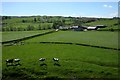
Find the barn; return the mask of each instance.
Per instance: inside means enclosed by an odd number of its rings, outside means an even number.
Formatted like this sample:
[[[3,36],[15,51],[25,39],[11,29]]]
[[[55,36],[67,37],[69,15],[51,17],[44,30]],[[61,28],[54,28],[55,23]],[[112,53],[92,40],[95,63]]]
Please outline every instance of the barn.
[[[97,27],[93,27],[89,26],[88,28],[87,26],[87,30],[97,30]]]
[[[87,27],[81,26],[72,26],[71,29],[75,31],[85,31],[83,30],[87,29]]]
[[[108,26],[102,25],[96,25],[96,28],[104,28]]]

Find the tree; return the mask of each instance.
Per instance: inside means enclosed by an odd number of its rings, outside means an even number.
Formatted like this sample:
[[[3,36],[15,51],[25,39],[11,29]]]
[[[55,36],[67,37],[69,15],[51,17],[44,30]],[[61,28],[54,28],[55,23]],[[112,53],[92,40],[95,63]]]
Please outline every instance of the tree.
[[[77,26],[81,26],[82,25],[82,21],[81,21],[78,19],[74,19],[74,20],[73,24]]]
[[[41,30],[41,25],[38,25],[38,30]]]
[[[36,20],[38,19],[34,18],[34,22],[38,21]]]
[[[4,27],[2,27],[2,31],[6,31],[6,28]]]
[[[59,22],[60,21],[57,21],[53,23],[53,29],[58,29],[59,27],[60,26],[61,26]]]
[[[7,19],[11,19],[11,16],[3,16],[2,19],[3,20]]]
[[[26,20],[22,20],[22,23],[28,22]]]
[[[34,26],[28,25],[27,29],[28,31],[33,30],[34,30]]]

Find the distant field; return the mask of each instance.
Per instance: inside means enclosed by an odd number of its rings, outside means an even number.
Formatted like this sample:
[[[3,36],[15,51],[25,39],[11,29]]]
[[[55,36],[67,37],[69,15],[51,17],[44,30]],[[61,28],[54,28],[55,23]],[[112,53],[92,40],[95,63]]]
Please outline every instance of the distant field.
[[[45,28],[46,29],[51,28],[53,24],[54,23],[9,23],[4,27],[7,28],[11,28],[9,27],[18,28],[23,28],[23,29],[28,27],[29,25],[34,27],[36,31],[40,25],[41,30],[42,29]]]
[[[22,38],[30,36],[37,34],[38,34],[50,31],[51,30],[42,30],[38,31],[22,31],[8,32],[1,32],[2,36],[2,43],[4,41],[8,41]]]
[[[118,70],[117,66],[118,62],[118,52],[113,50],[108,50],[95,48],[85,47],[73,45],[67,45],[61,44],[63,45],[54,44],[48,45],[50,44],[24,44],[26,45],[13,46],[3,47],[2,61],[3,63],[3,77],[5,80],[9,79],[10,80],[16,79],[20,80],[21,79],[25,79],[29,80],[31,79],[50,78],[71,78],[69,79],[78,78],[116,78],[118,75]],[[21,60],[21,66],[14,66],[6,67],[5,62],[6,59],[10,59],[8,58],[20,58]],[[38,61],[39,57],[40,58],[45,56],[46,60],[44,63],[48,65],[46,66],[40,66],[41,62]],[[59,65],[62,65],[60,66],[54,65],[54,63],[52,60],[53,57],[58,57],[60,60]],[[12,76],[15,74],[17,76]]]
[[[84,24],[82,25],[91,26],[102,25],[106,25],[107,27],[105,28],[110,29],[108,28],[118,29],[118,20],[116,19],[114,20],[97,20],[97,21]]]
[[[24,41],[27,42],[43,42],[41,41],[46,42],[44,41],[51,42],[66,42],[81,43],[93,45],[102,46],[114,48],[118,48],[118,33],[116,32],[107,32],[101,31],[103,32],[95,31],[81,32],[77,31],[79,32],[71,31],[59,31],[59,32],[51,34],[50,34],[43,36],[42,36],[35,38]]]

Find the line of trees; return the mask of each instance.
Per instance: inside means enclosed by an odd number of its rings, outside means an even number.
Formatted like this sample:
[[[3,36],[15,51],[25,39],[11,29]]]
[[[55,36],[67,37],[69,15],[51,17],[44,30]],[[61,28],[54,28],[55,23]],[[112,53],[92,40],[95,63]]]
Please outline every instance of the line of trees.
[[[13,26],[6,27],[2,27],[2,31],[26,31],[39,30],[44,30],[53,29],[53,27],[50,27],[48,24],[46,27],[39,25],[36,27],[32,25],[28,25],[27,27],[11,27]]]

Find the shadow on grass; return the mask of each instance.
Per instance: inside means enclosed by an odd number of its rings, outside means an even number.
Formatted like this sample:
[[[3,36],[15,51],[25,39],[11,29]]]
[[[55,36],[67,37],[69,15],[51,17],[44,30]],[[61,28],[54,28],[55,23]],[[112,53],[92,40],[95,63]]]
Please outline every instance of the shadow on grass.
[[[19,63],[15,64],[8,64],[6,65],[7,67],[12,66],[21,66],[21,64]]]
[[[43,76],[47,74],[47,71],[43,70],[45,71],[42,70],[38,71],[33,70],[35,69],[29,68],[24,68],[16,67],[12,66],[14,67],[8,67],[2,70],[3,74],[2,75],[2,80],[41,80],[37,78],[41,78],[39,77]]]
[[[54,63],[54,66],[62,66],[58,63]]]

